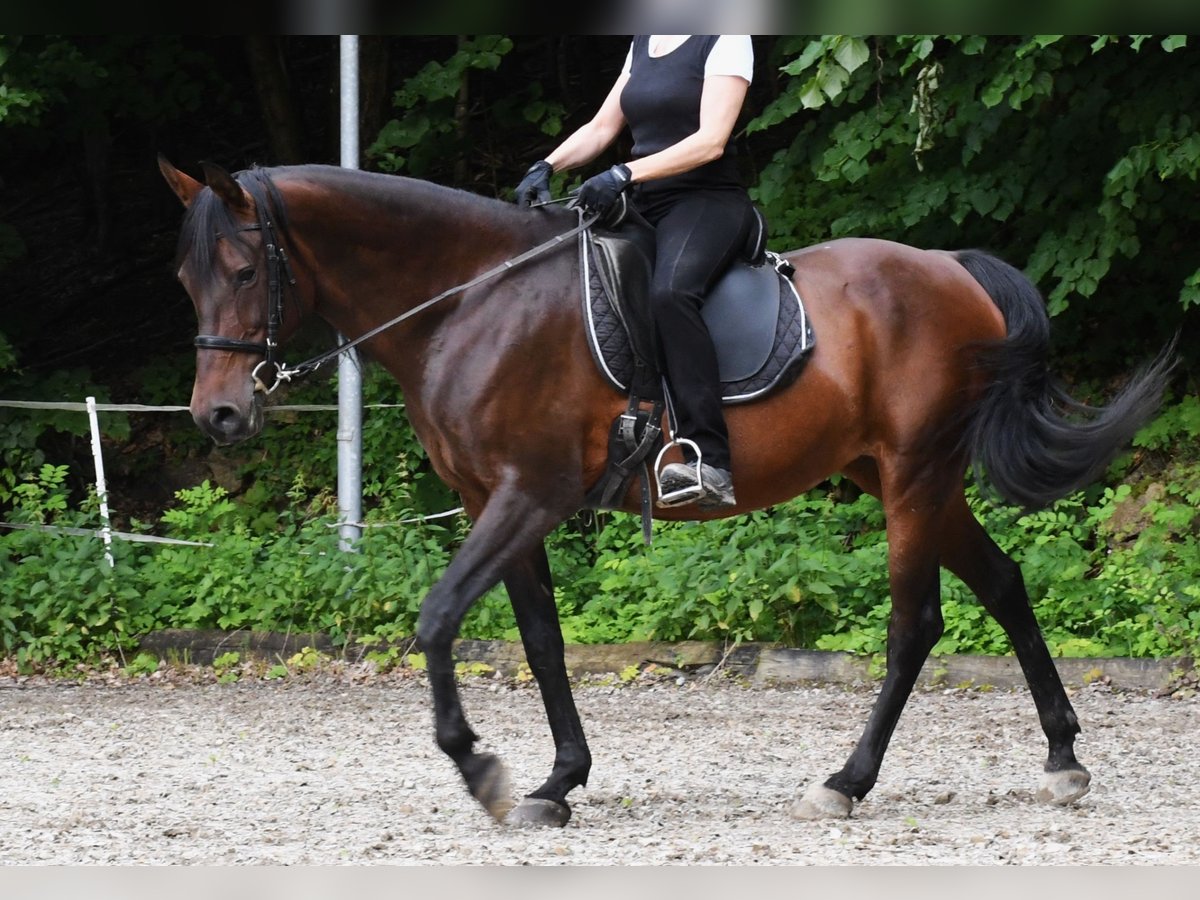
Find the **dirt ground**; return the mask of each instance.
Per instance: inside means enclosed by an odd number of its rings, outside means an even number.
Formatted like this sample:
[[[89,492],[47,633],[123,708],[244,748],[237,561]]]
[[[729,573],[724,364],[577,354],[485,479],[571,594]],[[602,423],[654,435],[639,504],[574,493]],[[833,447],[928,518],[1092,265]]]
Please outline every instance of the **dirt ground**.
[[[0,677],[0,863],[11,864],[835,864],[1192,864],[1200,862],[1200,753],[1200,700],[1164,699],[1092,685],[1072,697],[1084,729],[1076,748],[1093,775],[1092,792],[1069,808],[1047,807],[1033,801],[1046,746],[1026,691],[924,690],[913,695],[894,737],[879,783],[846,821],[800,822],[787,813],[794,792],[838,769],[859,735],[874,697],[870,689],[840,687],[746,687],[726,680],[673,678],[579,685],[576,693],[594,758],[590,785],[573,793],[574,817],[563,830],[511,829],[494,824],[466,794],[452,765],[434,746],[426,684],[420,675],[356,679],[343,676],[227,684],[92,679],[79,685]],[[518,794],[540,785],[552,762],[552,745],[537,689],[511,680],[477,678],[463,685],[465,706],[482,744],[506,760]]]

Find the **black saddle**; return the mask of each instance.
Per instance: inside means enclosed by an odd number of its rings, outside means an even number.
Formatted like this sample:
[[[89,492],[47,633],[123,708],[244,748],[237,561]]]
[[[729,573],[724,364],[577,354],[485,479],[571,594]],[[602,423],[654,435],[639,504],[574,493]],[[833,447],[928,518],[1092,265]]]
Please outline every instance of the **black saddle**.
[[[747,403],[791,382],[796,376],[815,339],[802,302],[791,281],[792,266],[765,248],[766,226],[761,215],[741,259],[735,262],[708,295],[701,312],[716,348],[724,403]],[[655,246],[652,226],[630,209],[615,228],[591,230],[581,238],[582,267],[584,275],[584,314],[589,345],[598,368],[614,388],[649,400],[662,399],[662,377],[648,298]]]

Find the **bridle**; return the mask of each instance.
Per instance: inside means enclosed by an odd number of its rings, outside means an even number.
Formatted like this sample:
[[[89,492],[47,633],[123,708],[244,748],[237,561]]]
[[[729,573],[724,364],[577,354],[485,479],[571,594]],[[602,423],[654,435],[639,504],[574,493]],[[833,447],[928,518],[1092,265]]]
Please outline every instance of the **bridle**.
[[[287,368],[277,357],[279,333],[283,318],[283,281],[295,286],[295,277],[286,253],[279,242],[265,202],[259,202],[258,207],[259,223],[238,227],[237,232],[262,231],[267,261],[268,297],[267,334],[264,342],[258,342],[213,335],[197,335],[194,340],[195,348],[260,354],[265,358],[250,373],[257,392],[269,394],[276,390],[282,381],[290,380]],[[265,383],[259,373],[265,368],[273,370],[271,386]]]
[[[496,266],[465,282],[452,287],[357,337],[293,367],[287,365],[278,358],[279,334],[282,326],[284,283],[294,286],[296,282],[289,258],[279,242],[265,195],[256,199],[259,222],[239,227],[237,232],[262,231],[266,254],[268,285],[267,333],[265,341],[258,342],[213,335],[197,335],[194,340],[196,349],[240,352],[262,355],[263,359],[251,372],[256,391],[270,395],[283,383],[312,373],[327,362],[441,301],[515,268],[562,245],[566,241],[586,231],[600,216],[577,207],[579,222],[574,228],[553,237],[531,249]],[[265,368],[269,371],[273,382],[268,386],[259,374]],[[260,172],[256,175],[274,189],[266,174]]]

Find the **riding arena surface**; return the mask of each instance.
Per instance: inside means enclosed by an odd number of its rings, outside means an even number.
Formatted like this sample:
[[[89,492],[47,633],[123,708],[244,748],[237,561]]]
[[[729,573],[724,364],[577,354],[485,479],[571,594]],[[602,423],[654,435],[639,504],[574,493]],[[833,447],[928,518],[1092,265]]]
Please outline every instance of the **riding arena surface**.
[[[341,674],[227,684],[94,678],[80,684],[1,677],[0,864],[258,864],[741,865],[1192,864],[1200,862],[1200,758],[1193,745],[1200,728],[1200,699],[1161,698],[1093,683],[1071,696],[1083,728],[1077,749],[1093,776],[1091,793],[1067,807],[1034,801],[1045,750],[1033,704],[1027,690],[917,689],[904,712],[877,786],[846,820],[797,821],[788,814],[794,792],[836,770],[854,744],[875,698],[870,686],[749,687],[721,677],[607,678],[580,682],[576,694],[594,758],[590,784],[572,795],[574,816],[562,830],[499,826],[466,792],[456,768],[433,743],[426,678],[406,672],[358,679]],[[460,689],[482,747],[505,760],[517,795],[537,787],[554,753],[537,688],[510,678],[466,677]]]

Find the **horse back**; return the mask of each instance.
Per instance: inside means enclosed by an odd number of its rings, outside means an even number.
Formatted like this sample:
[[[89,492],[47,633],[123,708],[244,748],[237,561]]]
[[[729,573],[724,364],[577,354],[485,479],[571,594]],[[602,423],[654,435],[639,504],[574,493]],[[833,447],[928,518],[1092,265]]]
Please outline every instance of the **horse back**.
[[[795,268],[794,283],[807,304],[816,338],[812,359],[798,381],[785,392],[771,418],[778,422],[785,405],[799,422],[795,438],[812,444],[824,467],[838,468],[861,455],[872,456],[927,447],[933,435],[947,436],[947,423],[963,421],[963,413],[983,390],[983,375],[973,363],[981,345],[1004,339],[1004,318],[986,293],[950,253],[917,249],[900,243],[870,239],[841,239],[784,255]]]

